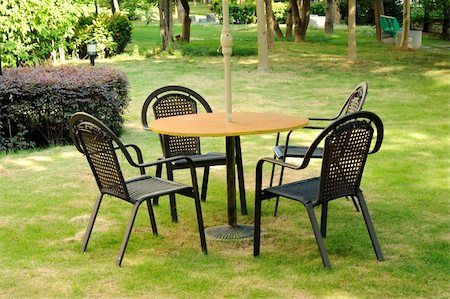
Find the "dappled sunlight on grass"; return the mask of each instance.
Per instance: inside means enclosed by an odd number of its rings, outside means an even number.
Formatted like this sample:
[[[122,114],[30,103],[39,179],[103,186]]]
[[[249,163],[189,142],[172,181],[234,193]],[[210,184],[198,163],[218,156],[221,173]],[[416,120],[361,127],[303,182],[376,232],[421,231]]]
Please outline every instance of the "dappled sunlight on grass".
[[[401,66],[387,66],[383,67],[379,66],[381,67],[374,68],[369,71],[372,73],[377,74],[390,73],[400,71],[404,68]]]

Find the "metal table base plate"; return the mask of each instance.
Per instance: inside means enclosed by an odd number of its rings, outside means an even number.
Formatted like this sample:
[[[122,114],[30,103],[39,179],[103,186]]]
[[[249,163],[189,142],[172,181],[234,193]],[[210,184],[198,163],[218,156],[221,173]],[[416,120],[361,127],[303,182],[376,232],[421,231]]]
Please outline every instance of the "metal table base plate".
[[[218,240],[236,240],[249,239],[253,238],[254,232],[254,227],[251,225],[239,224],[235,227],[228,225],[224,225],[212,227],[205,229],[206,236],[211,239]]]

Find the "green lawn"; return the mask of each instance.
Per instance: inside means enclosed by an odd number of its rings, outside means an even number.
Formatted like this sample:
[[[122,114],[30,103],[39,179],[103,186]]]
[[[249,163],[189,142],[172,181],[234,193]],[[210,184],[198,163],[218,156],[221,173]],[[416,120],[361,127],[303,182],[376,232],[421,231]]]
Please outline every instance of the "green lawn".
[[[450,44],[425,35],[422,50],[403,52],[376,42],[373,28],[358,27],[358,62],[346,62],[346,31],[339,27],[332,36],[325,36],[318,30],[308,30],[308,41],[302,45],[279,40],[270,54],[270,73],[257,73],[256,26],[232,26],[236,51],[245,55],[232,57],[233,109],[237,111],[260,111],[311,116],[330,116],[336,114],[350,91],[363,79],[369,83],[369,92],[364,108],[378,114],[385,124],[385,139],[379,153],[369,157],[363,179],[362,186],[385,258],[382,263],[376,260],[361,214],[355,212],[351,201],[341,200],[330,203],[328,233],[325,243],[333,269],[328,271],[323,267],[305,209],[294,202],[281,200],[278,218],[272,216],[275,201],[263,203],[261,257],[252,258],[252,241],[230,242],[208,241],[208,255],[202,255],[199,244],[193,200],[178,198],[179,224],[171,224],[168,201],[163,197],[155,211],[160,237],[152,236],[145,207],[138,214],[122,268],[117,268],[114,263],[132,205],[107,197],[100,211],[86,254],[80,252],[81,238],[97,194],[95,182],[85,159],[72,145],[39,150],[25,151],[0,156],[0,298],[55,297],[236,298],[400,298],[450,298],[449,179]],[[145,161],[157,159],[161,154],[158,137],[141,129],[140,110],[145,97],[158,87],[174,84],[190,87],[205,97],[215,111],[225,111],[222,56],[199,56],[215,51],[219,44],[220,26],[192,25],[191,45],[178,45],[172,55],[158,55],[145,58],[143,54],[159,46],[158,26],[135,23],[132,43],[125,54],[110,60],[99,60],[95,67],[113,67],[125,72],[129,79],[131,101],[125,116],[124,142],[138,144],[143,149]],[[240,223],[253,224],[254,176],[256,163],[261,156],[272,156],[273,134],[242,137],[249,215],[237,217]],[[225,167],[211,170],[208,200],[202,206],[206,227],[224,224],[226,220]],[[204,151],[224,151],[224,138],[204,138],[202,144]],[[289,179],[303,178],[318,172],[321,164],[317,161],[305,171],[288,173]],[[291,142],[306,143],[315,136],[299,129]],[[185,181],[188,173],[178,172],[175,179]],[[138,173],[127,166],[124,171],[130,176]],[[130,55],[137,48],[141,55]],[[178,24],[173,33],[181,32]]]

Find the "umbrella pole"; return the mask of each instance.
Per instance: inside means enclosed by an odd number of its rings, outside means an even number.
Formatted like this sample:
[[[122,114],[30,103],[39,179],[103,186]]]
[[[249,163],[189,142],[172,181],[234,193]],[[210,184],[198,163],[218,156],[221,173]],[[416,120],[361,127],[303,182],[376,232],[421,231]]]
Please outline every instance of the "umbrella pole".
[[[231,59],[233,40],[230,29],[229,20],[229,0],[223,0],[223,26],[221,34],[221,45],[222,51],[224,58],[224,70],[225,88],[226,110],[226,117],[228,122],[232,122],[232,112],[231,81]]]

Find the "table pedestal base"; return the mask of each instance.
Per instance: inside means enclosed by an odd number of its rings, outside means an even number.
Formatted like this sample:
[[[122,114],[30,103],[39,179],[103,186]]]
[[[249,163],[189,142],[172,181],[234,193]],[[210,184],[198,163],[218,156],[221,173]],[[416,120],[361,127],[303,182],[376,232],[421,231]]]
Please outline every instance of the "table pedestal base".
[[[217,240],[236,240],[249,239],[253,238],[254,232],[254,226],[242,224],[235,227],[228,225],[224,225],[212,227],[205,229],[206,237]]]

